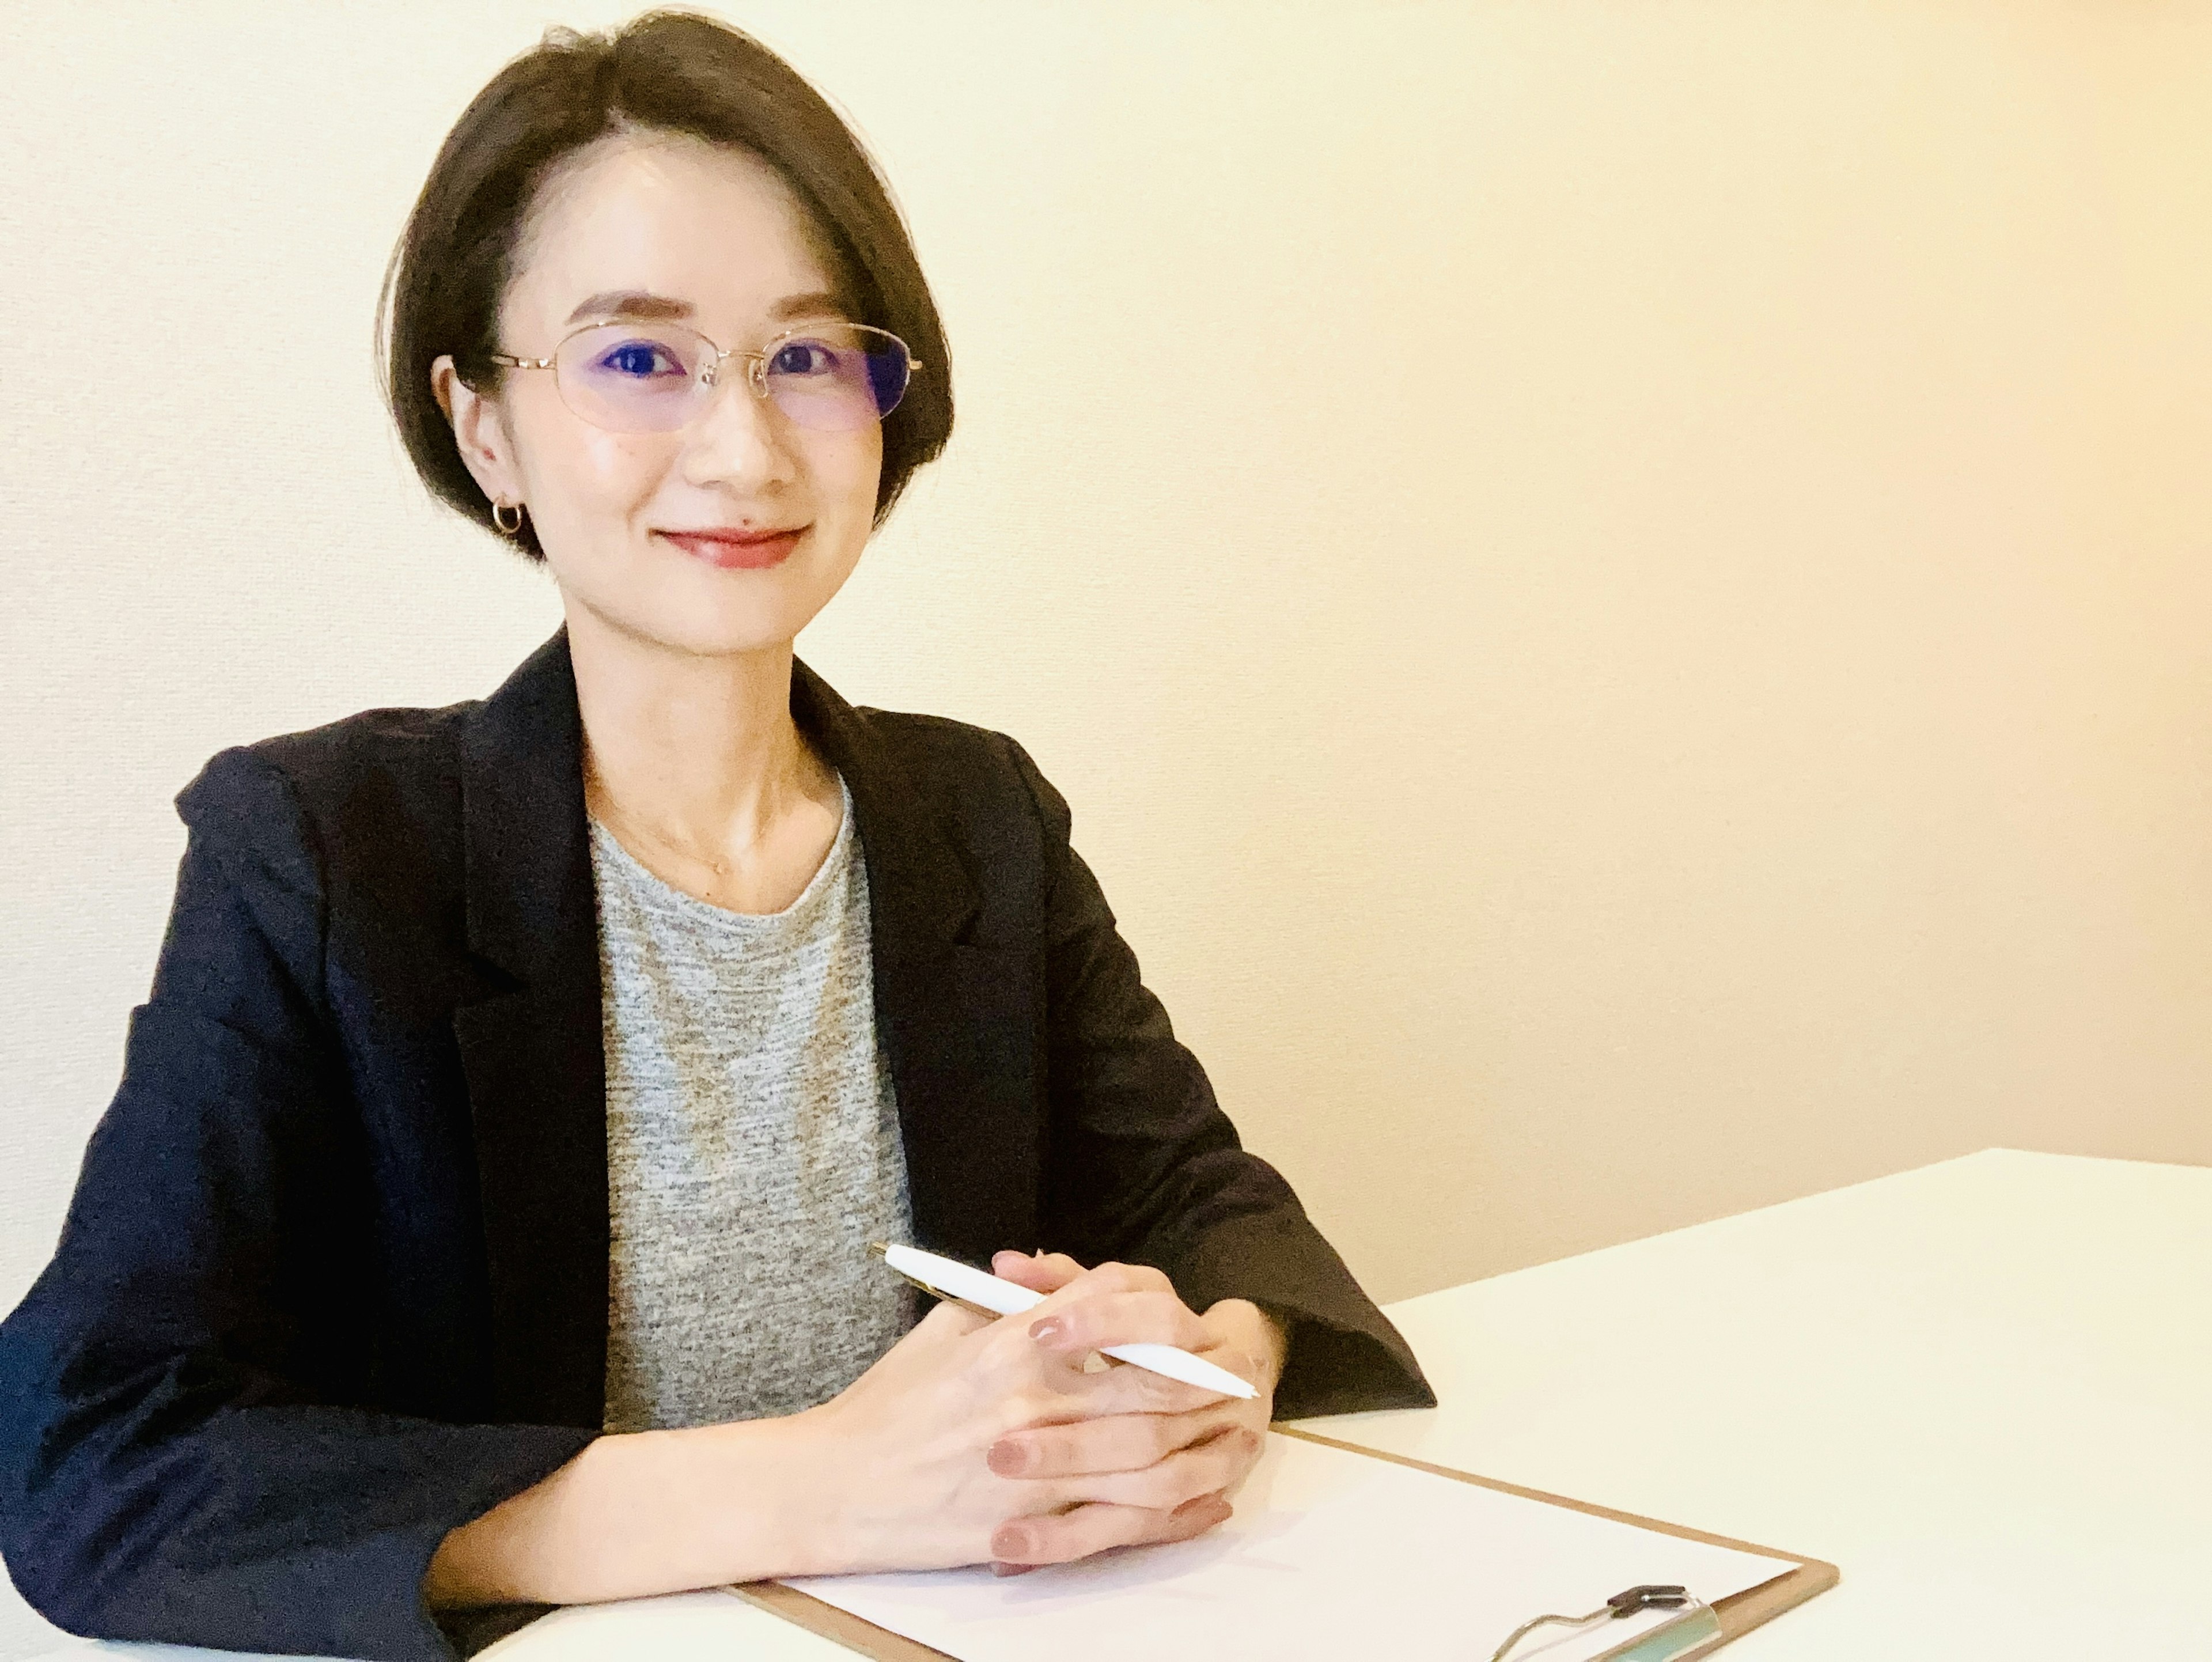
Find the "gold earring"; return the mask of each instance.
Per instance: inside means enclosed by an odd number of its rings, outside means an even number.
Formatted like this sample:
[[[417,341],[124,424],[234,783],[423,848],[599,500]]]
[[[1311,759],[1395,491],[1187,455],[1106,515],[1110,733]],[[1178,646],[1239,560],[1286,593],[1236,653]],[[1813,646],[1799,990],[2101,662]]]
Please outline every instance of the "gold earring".
[[[509,504],[495,501],[492,509],[492,517],[495,526],[502,534],[511,537],[518,535],[521,527],[524,508],[520,503]],[[502,510],[512,507],[514,517],[511,525],[501,517]]]

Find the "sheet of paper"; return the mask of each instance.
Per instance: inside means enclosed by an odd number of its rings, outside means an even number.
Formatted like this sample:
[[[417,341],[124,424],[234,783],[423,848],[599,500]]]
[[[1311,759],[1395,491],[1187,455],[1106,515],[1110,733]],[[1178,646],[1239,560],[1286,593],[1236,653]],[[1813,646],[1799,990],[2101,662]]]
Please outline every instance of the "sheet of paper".
[[[1582,1614],[1637,1583],[1680,1583],[1707,1603],[1759,1585],[1795,1568],[1793,1563],[1668,1536],[1309,1441],[1270,1433],[1263,1456],[1236,1495],[1234,1517],[1194,1540],[1128,1549],[1001,1579],[981,1565],[956,1570],[790,1579],[786,1584],[966,1662],[1136,1662],[1169,1656],[1200,1662],[1275,1662],[1355,1657],[1486,1662],[1511,1629],[1539,1613]],[[1512,1662],[1582,1662],[1667,1619],[1656,1611],[1580,1631],[1540,1629],[1513,1653]]]

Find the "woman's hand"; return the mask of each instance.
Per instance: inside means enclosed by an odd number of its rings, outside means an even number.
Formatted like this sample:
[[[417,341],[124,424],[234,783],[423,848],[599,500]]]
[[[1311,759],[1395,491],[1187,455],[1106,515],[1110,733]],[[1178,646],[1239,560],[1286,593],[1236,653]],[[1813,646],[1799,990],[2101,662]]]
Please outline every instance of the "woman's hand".
[[[1224,1495],[1259,1456],[1279,1355],[1247,1355],[1244,1342],[1270,1349],[1266,1318],[1233,1300],[1203,1319],[1182,1305],[1158,1270],[1111,1263],[1086,1271],[1069,1260],[1026,1260],[1035,1273],[1014,1278],[1060,1283],[1032,1312],[996,1319],[942,1303],[842,1393],[803,1415],[822,1464],[822,1536],[803,1551],[813,1573],[950,1567],[993,1560],[1030,1566],[1077,1558],[1114,1546],[1187,1538],[1221,1522],[1231,1511]],[[1101,1345],[1159,1342],[1200,1353],[1263,1387],[1260,1399],[1237,1400],[1125,1364],[1088,1373],[1084,1360]]]
[[[1244,1378],[1258,1388],[1252,1399],[1211,1397],[1205,1406],[1179,1413],[1137,1413],[1067,1424],[1042,1424],[1009,1433],[989,1451],[993,1470],[1011,1476],[1077,1479],[1139,1468],[1200,1445],[1224,1447],[1229,1474],[1220,1488],[1190,1508],[1218,1499],[1217,1515],[1186,1533],[1198,1534],[1230,1515],[1226,1491],[1237,1487],[1263,1451],[1274,1387],[1285,1361],[1286,1336],[1273,1318],[1244,1300],[1224,1300],[1194,1318],[1204,1336],[1179,1346]],[[1139,1301],[1176,1299],[1166,1277],[1157,1270],[1103,1264],[1100,1270],[1127,1270],[1141,1285],[1135,1294],[1100,1281],[1078,1288],[1085,1267],[1066,1254],[1029,1255],[1006,1250],[994,1256],[993,1273],[1046,1294],[1068,1293],[1068,1300],[1052,1300],[1027,1316],[1030,1324],[1057,1324],[1037,1342],[1085,1365],[1103,1347],[1132,1342],[1125,1325]],[[1003,1529],[994,1539],[994,1572],[1010,1575],[1100,1549],[1090,1543],[1108,1523],[1081,1506],[1057,1517],[1033,1517]],[[1183,1538],[1182,1530],[1148,1538]],[[1172,1519],[1162,1518],[1158,1528],[1172,1528]]]
[[[779,1576],[997,1562],[1007,1574],[1125,1544],[1190,1537],[1228,1517],[1226,1497],[1257,1458],[1282,1357],[1281,1336],[1269,1318],[1244,1300],[1222,1300],[1200,1318],[1184,1307],[1157,1270],[1002,1253],[995,1268],[1048,1296],[1026,1315],[996,1320],[941,1304],[837,1398],[793,1415],[600,1437],[547,1477],[447,1534],[432,1558],[422,1590],[433,1608],[501,1603],[586,1603]],[[1255,1381],[1261,1396],[1240,1401],[1122,1364],[1086,1373],[1083,1363],[1098,1346],[1147,1341],[1181,1345]],[[1030,1326],[1055,1319],[1060,1329],[1033,1339]]]

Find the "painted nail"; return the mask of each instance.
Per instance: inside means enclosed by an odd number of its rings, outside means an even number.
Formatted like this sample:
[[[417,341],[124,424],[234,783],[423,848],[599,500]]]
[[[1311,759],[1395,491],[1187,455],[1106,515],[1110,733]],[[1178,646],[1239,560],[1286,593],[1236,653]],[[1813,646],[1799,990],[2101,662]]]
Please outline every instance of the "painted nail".
[[[994,1532],[990,1543],[990,1549],[994,1558],[1018,1561],[1024,1554],[1028,1546],[1025,1531],[1017,1525],[1010,1524],[1001,1526]]]
[[[993,1472],[1004,1476],[1018,1476],[1031,1464],[1032,1452],[1028,1446],[1017,1444],[1007,1439],[1002,1439],[991,1445],[987,1455],[987,1464]]]
[[[1025,1574],[1042,1567],[1035,1564],[1019,1563],[1010,1563],[994,1560],[991,1565],[991,1570],[994,1576],[1006,1577]]]
[[[1065,1334],[1065,1324],[1060,1318],[1042,1318],[1030,1326],[1029,1334],[1035,1340],[1048,1342]]]

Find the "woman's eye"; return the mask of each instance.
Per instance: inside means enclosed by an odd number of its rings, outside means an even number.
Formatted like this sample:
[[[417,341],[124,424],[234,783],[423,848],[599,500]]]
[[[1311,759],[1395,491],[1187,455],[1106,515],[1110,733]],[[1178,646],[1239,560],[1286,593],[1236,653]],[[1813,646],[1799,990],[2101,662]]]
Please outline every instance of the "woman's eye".
[[[830,373],[835,368],[835,355],[831,349],[823,344],[810,342],[793,342],[787,344],[778,351],[770,367],[773,373],[804,375],[817,375]]]
[[[665,347],[658,343],[647,341],[626,343],[615,348],[602,357],[600,365],[620,375],[647,378],[658,373],[681,372],[681,365],[677,363]],[[668,359],[667,368],[657,372],[654,366],[657,359]]]

